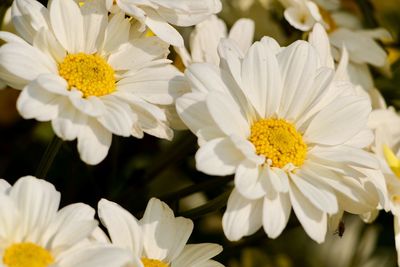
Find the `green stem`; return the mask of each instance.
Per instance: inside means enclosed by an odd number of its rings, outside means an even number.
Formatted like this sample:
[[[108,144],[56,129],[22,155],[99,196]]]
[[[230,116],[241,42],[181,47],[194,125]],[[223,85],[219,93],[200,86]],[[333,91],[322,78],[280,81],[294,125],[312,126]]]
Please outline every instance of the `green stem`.
[[[209,201],[205,204],[199,207],[186,211],[180,213],[179,215],[188,218],[192,219],[196,219],[201,217],[209,213],[217,211],[226,206],[227,201],[231,192],[230,191],[226,191],[217,197]]]
[[[55,135],[47,147],[42,157],[38,167],[35,176],[38,178],[45,179],[46,176],[58,152],[63,142],[63,140],[62,140]]]

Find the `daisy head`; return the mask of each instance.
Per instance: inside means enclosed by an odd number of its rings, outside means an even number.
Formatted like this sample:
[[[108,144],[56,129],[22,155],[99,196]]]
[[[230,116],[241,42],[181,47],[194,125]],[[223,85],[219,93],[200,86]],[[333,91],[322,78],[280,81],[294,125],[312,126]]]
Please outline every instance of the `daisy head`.
[[[17,103],[18,110],[25,119],[35,119],[41,121],[51,121],[55,133],[63,140],[76,140],[82,160],[89,164],[97,164],[107,156],[113,134],[126,137],[131,136],[142,138],[144,133],[171,140],[173,135],[164,108],[173,105],[175,98],[185,90],[185,84],[182,75],[166,58],[169,46],[157,37],[133,38],[130,21],[121,13],[109,16],[103,1],[93,1],[80,5],[72,0],[51,0],[48,9],[36,1],[15,0],[12,7],[12,15],[14,24],[21,37],[7,32],[0,32],[0,38],[8,42],[0,48],[0,77],[14,88],[23,89]]]
[[[138,220],[127,211],[114,202],[103,199],[98,203],[98,214],[103,225],[107,228],[112,244],[125,249],[131,253],[131,266],[148,267],[204,267],[208,266],[217,267],[222,267],[223,265],[210,259],[222,251],[221,245],[204,243],[202,244],[186,244],[190,236],[193,229],[193,222],[189,219],[181,217],[175,217],[172,210],[163,202],[154,198],[149,201],[142,219]]]
[[[219,68],[208,64],[192,64],[185,73],[192,86],[192,92],[178,99],[177,104],[178,113],[191,131],[197,135],[200,147],[196,154],[196,169],[211,175],[235,175],[235,187],[229,199],[223,219],[223,229],[229,240],[236,240],[255,232],[262,226],[270,238],[278,237],[286,225],[292,208],[307,234],[317,242],[323,242],[327,228],[327,216],[335,214],[342,210],[359,214],[375,209],[378,200],[376,189],[359,169],[377,169],[377,162],[374,156],[361,149],[370,144],[372,135],[367,126],[367,120],[371,109],[368,97],[353,95],[349,83],[334,81],[334,70],[321,65],[319,56],[312,45],[303,41],[298,41],[285,48],[278,45],[273,39],[264,37],[261,41],[252,45],[244,57],[239,54],[232,43],[222,42],[220,46],[221,63]]]
[[[98,262],[91,261],[90,257],[94,257],[101,262],[107,263],[102,266],[113,266],[127,261],[127,255],[124,251],[108,245],[89,242],[88,238],[97,226],[97,222],[94,218],[95,211],[90,207],[81,203],[71,204],[59,210],[60,194],[53,185],[43,180],[29,176],[20,178],[12,187],[4,180],[0,180],[0,218],[0,265],[7,267],[24,267],[28,266],[39,267],[57,266],[62,267],[85,266],[98,266]]]

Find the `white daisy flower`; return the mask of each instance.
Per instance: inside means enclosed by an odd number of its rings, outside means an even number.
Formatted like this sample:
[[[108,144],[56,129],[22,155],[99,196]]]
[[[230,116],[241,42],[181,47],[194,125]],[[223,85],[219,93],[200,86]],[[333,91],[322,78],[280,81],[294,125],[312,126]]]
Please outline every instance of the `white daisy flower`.
[[[173,211],[163,202],[152,197],[147,206],[143,218],[139,221],[127,211],[114,202],[103,199],[98,203],[98,211],[99,217],[102,223],[107,229],[113,244],[130,252],[132,266],[145,267],[221,267],[224,265],[210,259],[222,251],[222,247],[216,244],[207,243],[197,244],[186,244],[193,229],[193,222],[189,219],[181,217],[174,217]]]
[[[117,7],[127,14],[138,20],[142,24],[141,31],[145,30],[146,26],[157,36],[166,42],[175,46],[182,47],[185,45],[182,37],[178,31],[173,27],[170,24],[178,26],[192,26],[208,18],[212,14],[220,13],[222,6],[220,0],[173,0],[175,1],[166,0],[106,0],[107,9],[112,11]]]
[[[72,0],[52,0],[48,10],[37,1],[23,0],[15,0],[13,6],[13,21],[18,32],[26,41],[8,32],[1,32],[0,37],[8,42],[0,48],[0,77],[12,87],[23,90],[17,102],[17,107],[21,115],[26,119],[36,119],[40,121],[51,121],[55,133],[63,140],[77,140],[78,149],[82,160],[89,164],[97,164],[105,158],[108,152],[113,134],[126,137],[133,136],[141,139],[144,133],[171,140],[173,132],[168,125],[166,114],[160,106],[173,105],[174,101],[186,88],[183,76],[166,58],[168,51],[168,45],[157,37],[129,38],[130,26],[129,20],[121,13],[108,18],[107,11],[100,1],[88,2],[81,7]]]
[[[212,64],[219,65],[218,45],[221,39],[228,38],[236,42],[243,53],[247,52],[253,41],[254,35],[254,22],[250,19],[240,19],[233,25],[228,35],[226,23],[214,15],[206,20],[196,25],[190,36],[189,44],[190,48],[190,54],[185,47],[179,47],[175,48],[180,56],[185,67],[186,67],[193,63],[207,62]]]
[[[243,59],[227,40],[220,44],[221,68],[206,64],[192,64],[185,74],[191,84],[193,92],[185,95],[177,100],[177,110],[182,119],[198,137],[200,148],[196,154],[196,169],[211,175],[235,175],[235,187],[228,201],[227,209],[223,217],[223,229],[229,240],[236,240],[253,233],[263,226],[269,237],[274,238],[280,235],[286,225],[292,208],[307,234],[317,242],[323,242],[327,229],[327,216],[335,214],[342,210],[358,214],[366,213],[377,206],[378,198],[375,186],[355,168],[378,169],[378,164],[374,156],[362,149],[371,143],[371,132],[367,127],[367,119],[372,107],[368,98],[349,93],[351,84],[333,81],[334,69],[321,66],[320,60],[314,48],[308,42],[298,41],[286,48],[280,47],[273,39],[266,37],[252,45]]]
[[[71,204],[58,211],[60,200],[60,193],[56,191],[53,185],[43,180],[37,179],[31,176],[21,177],[12,187],[4,180],[0,179],[0,266],[9,267],[46,267],[50,266],[65,267],[94,267],[103,266],[112,267],[127,262],[128,256],[123,250],[110,245],[91,243],[86,240],[97,226],[97,222],[94,218],[95,211],[90,207],[81,203]]]

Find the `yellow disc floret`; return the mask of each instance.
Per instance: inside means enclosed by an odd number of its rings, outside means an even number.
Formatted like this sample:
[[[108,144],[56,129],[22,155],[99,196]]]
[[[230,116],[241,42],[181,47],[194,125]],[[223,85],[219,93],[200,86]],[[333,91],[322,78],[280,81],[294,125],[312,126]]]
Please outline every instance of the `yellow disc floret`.
[[[143,258],[145,257],[141,258],[142,264],[143,262],[144,267],[168,267],[169,265],[163,262],[158,260],[145,258]]]
[[[271,160],[273,167],[283,168],[286,164],[291,163],[298,167],[303,164],[306,156],[307,146],[304,142],[301,134],[296,129],[294,125],[282,119],[277,119],[272,118],[268,119],[262,119],[254,123],[251,128],[251,134],[249,139],[255,147],[257,155],[264,155],[267,160]]]
[[[93,55],[81,53],[76,54],[70,54],[66,56],[62,63],[59,64],[59,73],[68,83],[69,89],[74,88],[78,89],[83,93],[83,97],[96,96],[101,96],[109,94],[115,91],[116,86],[115,83],[114,71],[110,65],[101,57],[95,54]]]
[[[54,263],[54,259],[50,252],[40,246],[29,242],[23,243],[17,243],[10,246],[5,250],[3,257],[3,264],[8,267],[47,267]]]

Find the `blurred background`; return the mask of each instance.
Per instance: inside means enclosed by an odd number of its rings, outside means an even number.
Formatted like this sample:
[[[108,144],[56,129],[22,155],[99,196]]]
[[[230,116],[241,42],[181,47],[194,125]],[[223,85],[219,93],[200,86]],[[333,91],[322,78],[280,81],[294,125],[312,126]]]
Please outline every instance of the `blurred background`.
[[[83,202],[95,207],[102,197],[118,203],[140,218],[150,197],[157,197],[166,202],[174,209],[175,213],[193,219],[196,226],[189,243],[210,242],[221,243],[225,249],[216,259],[230,267],[359,267],[385,267],[396,266],[396,253],[394,244],[393,215],[382,212],[373,224],[365,224],[356,216],[346,216],[344,220],[345,230],[342,237],[332,232],[327,234],[327,242],[320,246],[306,236],[294,215],[281,236],[275,240],[268,239],[262,229],[254,235],[237,242],[228,242],[222,233],[221,218],[231,187],[232,177],[211,177],[196,171],[194,161],[197,145],[195,137],[189,131],[177,131],[174,140],[170,143],[147,135],[142,139],[114,137],[110,151],[106,159],[98,166],[88,166],[81,162],[74,142],[64,142],[61,147],[46,177],[62,193],[62,206],[76,202]],[[11,183],[22,176],[35,174],[41,158],[54,136],[50,124],[22,119],[16,110],[15,105],[19,92],[9,87],[0,91],[0,176]],[[400,0],[342,0],[342,4],[352,10],[364,24],[365,28],[382,27],[388,29],[395,41],[381,44],[389,54],[390,71],[372,69],[376,87],[383,95],[387,103],[400,110],[400,46],[399,42],[400,30]],[[290,26],[283,17],[283,6],[276,0],[225,0],[223,10],[219,15],[230,27],[238,18],[245,17],[253,19],[256,24],[255,41],[266,35],[277,39],[281,45],[287,45],[295,40],[303,38],[303,33]],[[12,0],[0,0],[0,17],[2,21],[8,7],[12,4]],[[362,12],[360,6],[368,7],[369,13]],[[2,29],[7,30],[9,26],[3,23]],[[45,6],[48,1],[41,1]]]

